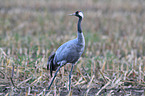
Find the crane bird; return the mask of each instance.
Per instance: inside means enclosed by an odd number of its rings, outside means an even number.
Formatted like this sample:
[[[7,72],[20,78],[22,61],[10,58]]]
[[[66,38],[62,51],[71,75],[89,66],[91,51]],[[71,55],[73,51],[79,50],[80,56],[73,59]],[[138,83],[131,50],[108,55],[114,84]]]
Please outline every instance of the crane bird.
[[[85,46],[85,41],[83,33],[81,27],[81,22],[83,18],[83,13],[80,11],[76,11],[75,13],[71,14],[68,15],[79,17],[77,18],[79,18],[77,26],[77,38],[69,41],[60,46],[54,54],[54,52],[49,56],[47,64],[47,69],[50,70],[50,74],[52,78],[52,71],[56,71],[50,84],[48,88],[48,90],[49,90],[58,72],[61,67],[68,63],[71,63],[72,65],[71,70],[69,74],[69,92],[71,89],[71,76],[73,68],[75,64],[78,60],[82,54],[84,50]]]

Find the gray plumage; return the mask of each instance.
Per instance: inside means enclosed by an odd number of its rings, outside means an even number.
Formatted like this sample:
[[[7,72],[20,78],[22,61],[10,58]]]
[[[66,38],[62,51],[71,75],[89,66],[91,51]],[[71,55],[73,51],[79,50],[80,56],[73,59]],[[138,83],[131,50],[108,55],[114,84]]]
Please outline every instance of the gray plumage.
[[[81,29],[81,22],[83,17],[83,13],[80,11],[78,11],[70,15],[73,15],[79,17],[78,24],[78,29],[77,38],[69,41],[65,43],[58,48],[56,52],[51,54],[48,60],[47,67],[48,70],[49,68],[51,77],[52,75],[52,71],[55,71],[57,68],[57,70],[49,87],[48,90],[50,89],[51,85],[52,84],[54,79],[57,74],[58,70],[63,66],[68,63],[72,63],[72,66],[71,71],[69,77],[70,84],[71,82],[70,80],[72,71],[74,65],[78,60],[82,54],[84,50],[85,46],[85,41],[83,33]],[[69,86],[69,91],[70,89],[70,85]]]
[[[53,60],[53,64],[56,65],[55,67],[59,66],[61,62],[61,61],[66,62],[62,64],[65,65],[67,63],[71,63],[75,64],[78,60],[82,54],[84,50],[85,43],[83,34],[82,33],[78,33],[79,37],[81,36],[82,41],[80,43],[79,40],[80,42],[79,38],[77,38],[73,40],[71,40],[65,43],[58,48],[56,52]],[[55,70],[57,69],[55,68],[54,68]]]

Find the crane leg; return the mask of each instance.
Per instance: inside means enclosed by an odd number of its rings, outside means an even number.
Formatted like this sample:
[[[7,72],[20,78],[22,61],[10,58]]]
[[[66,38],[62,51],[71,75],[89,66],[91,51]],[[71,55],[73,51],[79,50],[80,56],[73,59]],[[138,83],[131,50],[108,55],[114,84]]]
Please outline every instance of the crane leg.
[[[57,71],[56,71],[52,80],[47,90],[49,90],[57,74],[62,65],[62,63],[57,69]]]
[[[71,70],[69,74],[69,92],[71,89],[71,76],[74,65],[73,63],[71,69]]]

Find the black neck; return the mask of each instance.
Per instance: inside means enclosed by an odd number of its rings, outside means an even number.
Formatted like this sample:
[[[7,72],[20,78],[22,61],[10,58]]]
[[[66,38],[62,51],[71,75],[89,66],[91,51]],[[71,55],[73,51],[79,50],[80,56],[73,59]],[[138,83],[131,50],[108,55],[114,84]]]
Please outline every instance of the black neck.
[[[82,17],[79,17],[78,24],[78,32],[81,33],[82,32],[81,25]]]

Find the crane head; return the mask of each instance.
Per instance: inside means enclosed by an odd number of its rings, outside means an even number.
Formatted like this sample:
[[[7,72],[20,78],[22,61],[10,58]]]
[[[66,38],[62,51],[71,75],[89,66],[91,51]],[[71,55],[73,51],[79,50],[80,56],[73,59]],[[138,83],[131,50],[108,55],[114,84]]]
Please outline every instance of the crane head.
[[[83,18],[84,17],[82,11],[76,11],[75,13],[71,14],[68,15],[72,16],[76,16],[80,18],[80,17]]]

